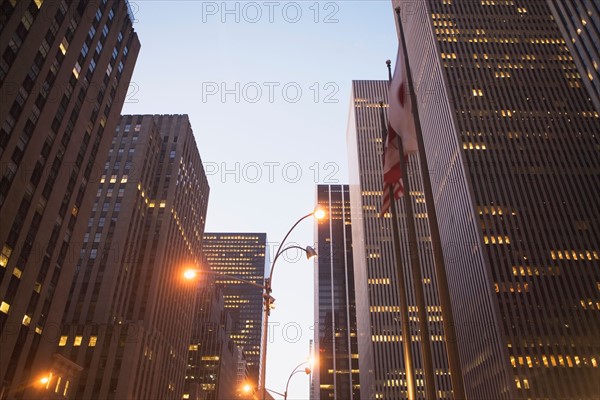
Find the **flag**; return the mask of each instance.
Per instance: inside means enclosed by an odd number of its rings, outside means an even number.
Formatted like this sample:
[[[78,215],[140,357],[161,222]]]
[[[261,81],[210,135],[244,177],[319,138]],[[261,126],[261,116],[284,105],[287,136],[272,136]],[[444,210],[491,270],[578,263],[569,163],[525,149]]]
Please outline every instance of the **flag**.
[[[402,142],[404,154],[417,152],[417,143],[416,130],[411,101],[408,85],[407,70],[404,65],[404,58],[401,46],[399,46],[393,77],[389,86],[388,103],[389,101],[388,116],[389,125],[400,137]]]
[[[391,202],[390,193],[390,187],[393,191],[394,199],[397,199],[403,196],[404,190],[402,178],[402,172],[400,162],[400,156],[396,138],[397,134],[388,123],[388,127],[383,156],[383,191],[382,204],[380,216],[384,215],[390,207]]]
[[[408,161],[408,154],[416,152],[418,148],[417,143],[416,130],[408,84],[407,71],[404,65],[404,59],[401,46],[399,46],[394,73],[389,86],[388,99],[389,104],[387,134],[385,141],[383,160],[383,191],[381,217],[389,208],[391,203],[390,188],[393,188],[394,199],[398,199],[404,195],[404,187],[402,179],[401,158],[396,138],[399,137],[402,142],[404,163]]]

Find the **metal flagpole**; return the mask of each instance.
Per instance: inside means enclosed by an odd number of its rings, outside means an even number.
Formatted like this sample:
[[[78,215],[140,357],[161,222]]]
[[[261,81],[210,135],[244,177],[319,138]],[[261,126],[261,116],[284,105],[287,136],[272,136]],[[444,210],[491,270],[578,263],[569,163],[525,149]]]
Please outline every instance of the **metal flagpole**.
[[[408,399],[412,400],[416,399],[416,394],[415,375],[411,344],[411,337],[406,288],[406,282],[402,263],[396,204],[394,194],[394,186],[389,184],[388,191],[389,189],[392,231],[396,265],[396,277],[398,284],[399,302],[402,336],[404,361],[408,395]],[[380,102],[381,118],[384,148],[384,158],[385,156],[385,146],[387,133],[383,108],[383,102]]]
[[[407,231],[409,242],[409,252],[414,294],[417,308],[418,323],[419,329],[419,337],[424,378],[425,399],[436,399],[435,380],[433,368],[433,362],[431,350],[426,304],[424,294],[423,282],[418,251],[418,245],[415,226],[414,214],[410,192],[407,163],[405,161],[403,146],[400,136],[398,134],[396,138],[398,147],[400,154],[400,162],[402,174],[404,190],[404,199]],[[397,225],[397,220],[393,219],[393,225]],[[392,197],[390,202],[394,203],[395,199]],[[399,235],[395,240],[399,244]]]
[[[466,399],[463,382],[452,310],[446,273],[439,236],[439,231],[435,209],[433,202],[433,194],[430,181],[427,175],[428,168],[426,158],[425,149],[415,92],[413,88],[413,84],[404,32],[399,8],[395,8],[400,34],[400,44],[403,50],[404,63],[406,70],[408,89],[414,115],[416,132],[422,179],[424,187],[425,202],[431,235],[434,255],[434,266],[441,309],[450,372],[454,399]],[[419,285],[422,290],[422,280],[420,279]],[[423,322],[420,314],[419,321]],[[415,286],[417,281],[415,276]]]

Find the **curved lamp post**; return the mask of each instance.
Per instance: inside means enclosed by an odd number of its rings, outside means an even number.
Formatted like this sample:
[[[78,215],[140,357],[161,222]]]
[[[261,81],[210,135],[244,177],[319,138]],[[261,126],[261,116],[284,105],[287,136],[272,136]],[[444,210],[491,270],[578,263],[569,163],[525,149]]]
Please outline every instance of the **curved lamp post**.
[[[321,209],[317,208],[312,212],[300,218],[289,230],[282,241],[279,245],[271,266],[269,277],[264,279],[264,284],[262,285],[229,275],[209,270],[193,269],[189,269],[184,272],[185,279],[194,279],[198,273],[205,273],[214,275],[224,277],[260,288],[263,293],[263,324],[261,334],[261,355],[260,360],[259,383],[258,387],[260,395],[260,399],[265,400],[266,396],[266,390],[265,386],[266,376],[266,366],[268,327],[268,319],[275,300],[271,295],[272,289],[272,278],[276,263],[280,255],[289,250],[294,249],[298,249],[305,252],[307,260],[318,255],[313,247],[309,246],[305,248],[295,245],[283,246],[290,234],[300,222],[309,217],[313,216],[317,219],[321,219],[325,216],[325,212]],[[305,363],[301,363],[297,368]],[[298,372],[294,370],[292,374]],[[286,386],[286,394],[287,392],[287,384]]]
[[[288,378],[285,389],[284,394],[284,400],[287,400],[288,390],[290,381],[293,375],[298,374],[296,373],[304,372],[308,375],[312,372],[311,368],[306,366],[303,370],[299,369],[302,365],[309,363],[307,362],[303,362],[294,368],[294,369]]]
[[[288,391],[290,382],[293,375],[298,374],[296,373],[305,372],[308,376],[312,371],[312,362],[311,360],[305,361],[301,363],[294,368],[290,374],[286,383],[284,394],[279,392],[271,389],[265,388],[266,391],[271,392],[280,396],[287,400]],[[248,394],[252,393],[253,389],[250,384],[245,384],[242,389],[243,392]],[[302,365],[309,364],[309,366],[303,369],[299,369]]]
[[[312,212],[304,216],[297,220],[284,237],[282,241],[279,245],[271,266],[269,277],[264,279],[263,301],[264,305],[263,314],[263,325],[261,335],[261,352],[259,378],[259,384],[260,400],[266,400],[266,389],[265,385],[266,379],[266,367],[268,328],[268,319],[270,314],[270,310],[275,299],[271,296],[272,288],[272,281],[273,275],[278,257],[286,251],[294,248],[303,250],[306,254],[308,260],[317,255],[316,251],[308,245],[305,249],[298,246],[291,245],[287,247],[283,247],[290,234],[300,222],[309,217],[313,216],[317,219],[322,219],[325,215],[324,210],[317,208]]]

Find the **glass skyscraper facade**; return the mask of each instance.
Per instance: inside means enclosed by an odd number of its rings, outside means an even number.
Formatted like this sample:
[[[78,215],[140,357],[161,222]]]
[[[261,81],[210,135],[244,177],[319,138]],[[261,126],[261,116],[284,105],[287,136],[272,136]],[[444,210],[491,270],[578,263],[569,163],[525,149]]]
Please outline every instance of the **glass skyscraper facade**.
[[[334,399],[355,400],[360,399],[359,366],[353,260],[352,253],[352,234],[349,190],[348,185],[317,185],[317,203],[326,213],[326,218],[314,222],[318,256],[315,272],[315,335],[313,352],[316,358],[311,384],[314,387],[314,399]]]
[[[219,273],[250,281],[262,286],[268,257],[266,257],[266,233],[204,233],[203,252],[207,263],[203,267]],[[223,292],[225,307],[232,317],[233,324],[230,336],[243,351],[246,359],[249,379],[256,384],[258,380],[263,306],[262,290],[257,287],[223,277],[218,277],[214,279]]]
[[[549,0],[550,7],[554,17],[557,22],[570,49],[569,59],[572,58],[578,68],[581,81],[574,81],[573,85],[582,84],[587,88],[591,100],[600,113],[600,3],[593,0]]]
[[[388,81],[353,81],[350,113],[347,137],[349,156],[351,221],[357,328],[360,359],[360,398],[393,399],[407,397],[407,380],[402,338],[398,283],[396,271],[396,256],[393,244],[391,213],[379,216],[382,197],[382,126],[380,101],[387,107]],[[435,270],[432,237],[417,156],[409,162],[409,176],[417,236],[417,246],[422,272],[422,285],[425,296],[430,348],[434,356],[433,364],[436,393],[439,399],[449,399],[453,397],[447,354],[441,306],[439,300]],[[399,257],[406,279],[411,345],[411,352],[415,364],[416,390],[418,398],[424,398],[424,373],[421,358],[421,347],[418,324],[419,320],[411,273],[409,240],[403,202],[398,200],[401,253]]]
[[[572,47],[568,46],[551,6],[561,2],[508,0],[475,2],[420,0],[392,2],[400,8],[423,133],[423,145],[429,179],[455,319],[456,339],[468,398],[568,398],[591,399],[597,397],[599,372],[600,294],[600,211],[598,205],[600,158],[600,119],[575,62]],[[597,8],[590,3],[585,13],[597,19]]]

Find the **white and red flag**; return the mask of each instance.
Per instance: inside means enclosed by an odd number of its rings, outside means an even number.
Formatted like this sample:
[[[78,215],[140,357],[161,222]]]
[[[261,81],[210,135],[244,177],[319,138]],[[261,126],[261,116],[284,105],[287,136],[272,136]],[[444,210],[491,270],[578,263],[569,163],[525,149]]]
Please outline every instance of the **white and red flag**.
[[[407,163],[408,155],[417,151],[417,143],[416,130],[408,84],[407,71],[404,65],[404,59],[401,46],[399,46],[394,73],[389,88],[388,100],[389,104],[388,113],[388,123],[387,136],[384,143],[383,170],[383,191],[381,216],[389,209],[391,203],[390,194],[390,186],[396,200],[404,195],[404,188],[402,178],[401,160],[396,138],[399,136],[402,143],[404,157],[402,162]]]
[[[391,202],[390,193],[390,188],[393,190],[394,198],[397,199],[403,196],[404,191],[400,161],[400,155],[396,140],[397,134],[388,123],[387,135],[385,141],[385,145],[383,157],[383,188],[382,205],[380,215],[382,216],[387,212],[390,207]]]

